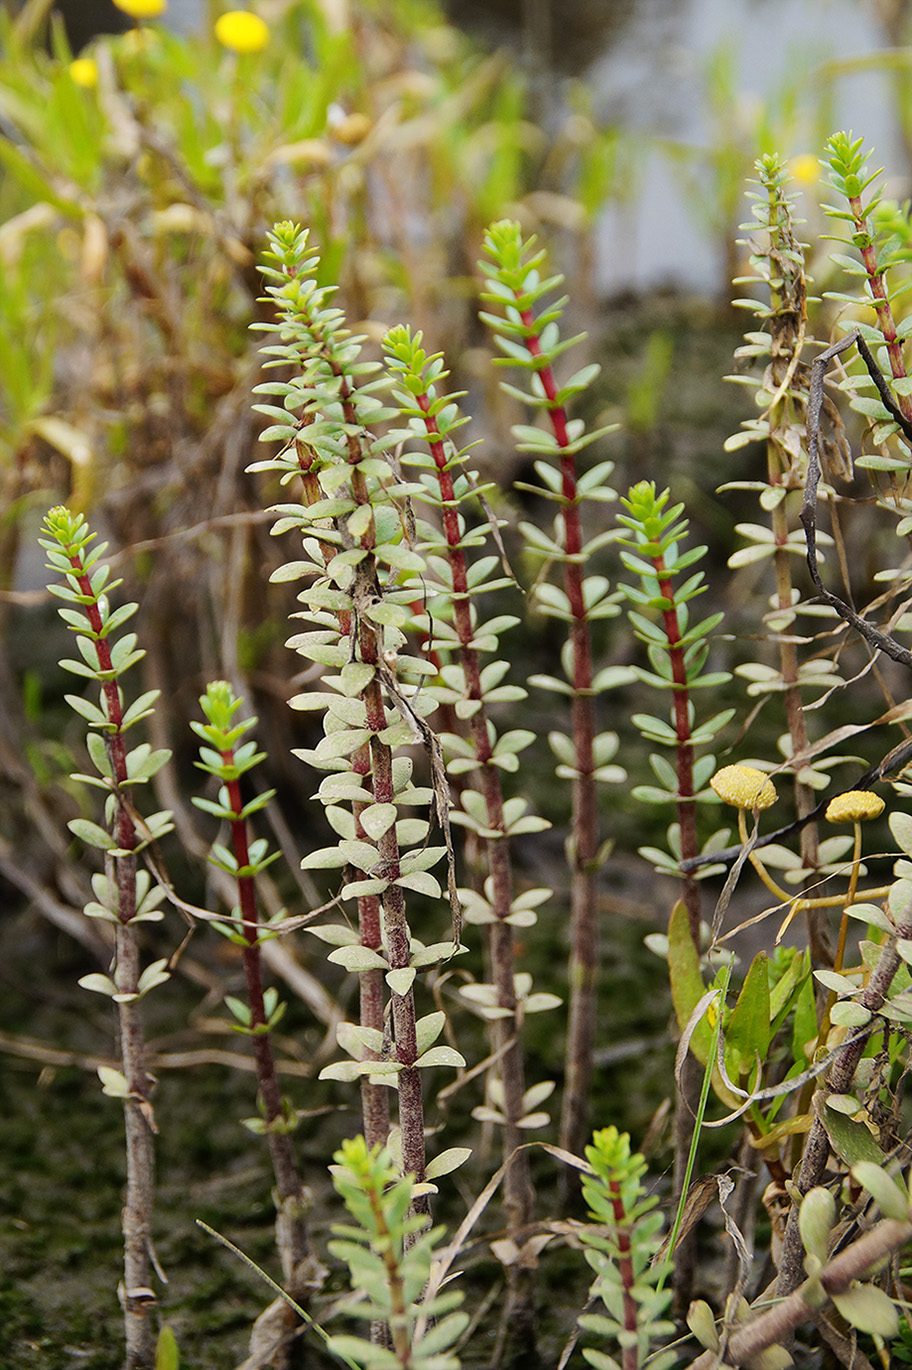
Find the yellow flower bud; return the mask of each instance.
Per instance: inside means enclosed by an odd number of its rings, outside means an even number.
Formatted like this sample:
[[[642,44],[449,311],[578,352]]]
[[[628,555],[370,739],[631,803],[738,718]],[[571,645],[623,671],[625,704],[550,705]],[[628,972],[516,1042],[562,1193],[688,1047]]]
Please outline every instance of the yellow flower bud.
[[[871,791],[856,791],[852,790],[837,796],[830,802],[825,812],[826,820],[833,823],[850,822],[857,822],[877,817],[883,812],[885,805],[884,800]]]
[[[94,88],[98,81],[98,70],[96,62],[91,58],[77,58],[70,63],[68,69],[71,78],[76,85],[86,89]]]
[[[116,7],[131,17],[138,20],[156,18],[163,14],[167,7],[167,0],[113,0]]]
[[[216,21],[214,30],[217,41],[230,50],[240,54],[255,53],[267,47],[270,35],[268,26],[259,16],[244,10],[233,10],[222,14]]]
[[[770,779],[758,768],[737,764],[722,768],[711,778],[710,785],[723,801],[739,809],[766,809],[776,802],[777,793]]]

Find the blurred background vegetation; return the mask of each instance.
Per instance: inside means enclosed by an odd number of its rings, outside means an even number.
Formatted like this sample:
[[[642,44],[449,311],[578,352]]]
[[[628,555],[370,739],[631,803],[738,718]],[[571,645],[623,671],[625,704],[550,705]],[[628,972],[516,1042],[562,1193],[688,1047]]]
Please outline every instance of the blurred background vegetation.
[[[34,538],[47,506],[67,501],[107,537],[125,598],[140,600],[141,684],[163,692],[149,740],[176,752],[158,795],[177,815],[181,844],[169,857],[172,878],[192,900],[208,898],[198,863],[211,838],[185,801],[193,744],[186,725],[207,679],[228,678],[253,706],[279,799],[270,820],[289,861],[274,904],[318,899],[297,866],[315,820],[290,748],[307,744],[285,701],[295,689],[283,643],[293,595],[267,576],[284,559],[263,512],[279,490],[246,473],[260,426],[250,396],[263,373],[250,323],[264,317],[256,259],[274,219],[305,221],[352,325],[376,343],[388,325],[406,319],[446,355],[483,445],[477,459],[509,518],[519,463],[508,430],[517,415],[499,392],[476,311],[476,263],[486,223],[510,215],[541,236],[567,279],[571,325],[589,329],[588,354],[603,364],[592,421],[624,424],[604,453],[618,462],[618,488],[644,476],[672,486],[721,567],[733,549],[737,505],[714,494],[723,480],[749,478],[750,448],[730,457],[722,445],[750,410],[742,388],[721,386],[741,334],[729,282],[743,270],[744,186],[758,154],[774,148],[791,157],[812,231],[820,229],[816,157],[832,128],[856,126],[891,167],[890,194],[905,199],[912,176],[912,7],[903,0],[736,0],[435,4],[430,0],[261,0],[266,42],[232,48],[215,37],[220,3],[171,4],[160,21],[137,21],[112,4],[28,2],[0,7],[0,891],[5,905],[0,1115],[12,1171],[2,1188],[0,1342],[8,1367],[69,1365],[73,1345],[87,1368],[117,1364],[97,1330],[118,1321],[108,1266],[116,1266],[116,1184],[90,1193],[84,1211],[68,1202],[110,1134],[110,1173],[118,1173],[119,1122],[86,1071],[109,1051],[109,1020],[74,984],[107,950],[80,910],[90,891],[65,824],[91,802],[67,778],[81,768],[79,724],[63,708],[62,640]],[[163,1110],[191,1077],[195,1112],[162,1138],[165,1267],[194,1269],[174,1304],[220,1300],[220,1329],[193,1364],[235,1364],[238,1334],[261,1294],[192,1230],[192,1215],[269,1244],[270,1205],[260,1160],[237,1123],[250,1087],[225,1069],[225,1027],[212,1021],[227,969],[212,950],[187,958],[186,1002],[156,1024]],[[621,854],[604,899],[614,914],[604,974],[612,1005],[600,1090],[604,1118],[642,1133],[660,1099],[643,1064],[651,1049],[665,1070],[663,967],[642,951],[642,933],[667,915],[664,894],[643,894],[643,863]],[[311,1076],[345,984],[318,984],[304,943],[273,968],[301,993],[284,1042],[291,1072]],[[621,800],[607,824],[628,852],[650,834]],[[531,671],[555,649],[546,630],[517,639]],[[556,825],[565,820],[549,778],[523,777]],[[752,582],[720,592],[737,628]],[[303,1149],[319,1167],[332,1148],[316,1124]],[[526,951],[541,972],[564,956],[542,944]],[[622,661],[634,650],[618,628],[605,654]],[[822,291],[835,268],[815,256],[809,269]],[[329,1109],[333,1099],[308,1083],[308,1108]],[[525,856],[548,867],[547,841]],[[332,1140],[351,1128],[332,1114]]]

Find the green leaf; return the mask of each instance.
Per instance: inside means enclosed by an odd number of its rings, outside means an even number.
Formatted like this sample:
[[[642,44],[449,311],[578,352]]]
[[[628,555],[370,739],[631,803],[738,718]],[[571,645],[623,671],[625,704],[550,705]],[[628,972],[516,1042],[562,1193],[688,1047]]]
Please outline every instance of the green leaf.
[[[63,697],[73,710],[87,720],[92,727],[110,728],[110,724],[106,714],[101,708],[78,696],[68,694]]]
[[[368,806],[359,814],[359,821],[367,836],[377,842],[390,828],[395,823],[397,816],[397,809],[395,804],[389,803],[379,803]],[[374,853],[374,865],[378,854]]]
[[[691,936],[687,908],[680,899],[674,906],[669,923],[669,969],[673,1004],[679,1028],[684,1030],[696,1006],[706,991],[700,968],[699,954]],[[708,1058],[712,1033],[708,1021],[704,1018],[694,1031],[690,1044],[691,1050],[700,1064],[705,1065]]]
[[[431,1180],[435,1180],[455,1170],[471,1157],[473,1153],[472,1148],[466,1147],[452,1147],[440,1153],[427,1164],[426,1171],[426,1177]]]
[[[861,1161],[867,1161],[877,1165],[882,1158],[882,1153],[878,1142],[865,1124],[815,1099],[814,1104],[834,1151],[846,1165],[851,1167]]]
[[[180,1370],[180,1359],[178,1346],[174,1331],[165,1323],[160,1330],[156,1347],[155,1370]]]
[[[359,972],[376,969],[386,970],[387,962],[379,953],[370,948],[359,945],[338,947],[328,955],[327,960],[333,963],[341,965],[347,970],[353,972]]]
[[[405,996],[411,989],[416,976],[416,970],[411,966],[387,971],[385,978],[390,989],[399,996]]]
[[[852,1167],[852,1175],[874,1197],[884,1216],[904,1222],[909,1221],[910,1207],[909,1193],[879,1165],[862,1160]]]
[[[835,1222],[836,1214],[835,1199],[829,1190],[819,1186],[811,1189],[803,1199],[799,1213],[799,1228],[803,1244],[808,1255],[815,1256],[823,1266],[827,1259],[829,1235]]]
[[[105,1066],[98,1066],[97,1072],[102,1084],[103,1093],[109,1097],[120,1098],[128,1098],[130,1093],[128,1083],[125,1076],[121,1071]]]
[[[856,1330],[887,1339],[896,1337],[899,1330],[899,1313],[892,1300],[884,1291],[869,1283],[860,1283],[841,1294],[832,1294],[831,1299],[839,1312]]]
[[[410,874],[402,876],[393,882],[397,886],[434,899],[440,898],[442,893],[440,885],[436,878],[428,872],[416,871]]]
[[[757,1055],[764,1062],[769,1046],[771,1029],[768,963],[766,953],[762,950],[754,957],[743,985],[725,1035],[726,1055],[731,1051],[741,1058],[736,1068],[739,1074],[746,1075],[753,1069]]]
[[[114,981],[108,976],[98,973],[92,973],[80,978],[77,982],[81,987],[92,992],[100,993],[113,998],[117,991]]]
[[[466,1065],[466,1061],[458,1051],[446,1045],[442,1045],[431,1048],[420,1056],[415,1063],[417,1068],[423,1068],[435,1066],[445,1066],[463,1069]]]
[[[74,819],[68,821],[67,825],[71,832],[87,845],[98,847],[103,850],[112,851],[116,849],[117,845],[116,841],[107,831],[91,821],[82,819]]]

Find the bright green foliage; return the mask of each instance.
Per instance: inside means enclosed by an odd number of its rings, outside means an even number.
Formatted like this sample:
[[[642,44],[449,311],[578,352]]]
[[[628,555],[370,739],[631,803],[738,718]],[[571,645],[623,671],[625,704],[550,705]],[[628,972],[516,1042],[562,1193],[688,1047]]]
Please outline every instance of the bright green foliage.
[[[361,345],[316,279],[317,257],[307,250],[307,231],[283,222],[271,234],[264,275],[279,322],[260,326],[277,340],[263,348],[271,366],[292,367],[293,382],[269,382],[259,389],[283,402],[260,407],[275,421],[264,437],[285,443],[278,457],[256,466],[300,477],[303,503],[278,505],[276,531],[296,528],[302,535],[304,557],[283,566],[272,579],[304,583],[298,595],[308,627],[287,644],[330,673],[322,675],[322,688],[296,695],[291,707],[323,716],[323,737],[315,747],[295,751],[302,761],[326,774],[318,793],[338,843],[307,853],[303,868],[344,872],[340,899],[358,901],[359,930],[345,924],[317,926],[309,930],[335,947],[327,959],[361,975],[361,1023],[339,1033],[340,1044],[353,1058],[324,1067],[322,1077],[361,1082],[366,1126],[375,1140],[386,1132],[375,1096],[382,1085],[397,1086],[404,1167],[425,1181],[422,1068],[466,1063],[456,1050],[423,1042],[413,992],[417,972],[458,952],[460,919],[448,843],[429,843],[434,814],[448,837],[446,788],[434,738],[425,720],[437,703],[420,684],[436,667],[408,653],[405,629],[423,596],[427,562],[418,547],[409,498],[424,487],[402,479],[387,452],[396,439],[371,427],[397,416],[374,393],[385,381],[378,364],[360,361]],[[431,869],[445,860],[453,936],[428,946],[411,935],[406,898],[442,899],[441,886]],[[422,742],[432,766],[432,787],[413,786],[411,757],[396,752]],[[432,810],[427,818],[408,812],[417,806]],[[391,1018],[384,1017],[383,994],[389,994]]]
[[[411,1215],[414,1177],[400,1174],[387,1149],[368,1147],[362,1136],[344,1142],[334,1158],[333,1181],[356,1225],[335,1225],[329,1251],[348,1265],[353,1288],[352,1296],[343,1305],[343,1311],[363,1319],[385,1322],[390,1329],[391,1349],[352,1335],[331,1336],[328,1349],[358,1365],[383,1370],[398,1366],[416,1370],[457,1370],[459,1361],[453,1348],[470,1321],[466,1313],[452,1311],[462,1302],[462,1293],[452,1290],[427,1300],[423,1297],[435,1248],[443,1235],[443,1228],[429,1228],[426,1220]]]
[[[587,446],[614,430],[610,427],[587,431],[582,421],[568,418],[565,407],[586,390],[600,370],[592,363],[558,386],[553,371],[555,361],[582,338],[561,339],[559,327],[566,298],[544,302],[562,282],[561,276],[542,277],[546,253],[534,250],[535,239],[524,240],[518,223],[505,221],[490,226],[484,245],[489,258],[479,263],[487,282],[481,298],[498,306],[499,313],[483,312],[480,317],[488,324],[503,355],[494,361],[526,372],[528,389],[502,383],[505,392],[550,417],[550,428],[513,426],[518,450],[541,454],[534,465],[541,485],[517,484],[559,507],[553,535],[530,523],[519,524],[527,550],[536,560],[564,565],[568,573],[562,589],[540,574],[532,591],[533,602],[544,615],[560,620],[571,630],[561,658],[567,678],[536,674],[529,683],[572,698],[581,690],[594,694],[628,682],[632,674],[625,668],[613,666],[593,671],[591,660],[583,666],[580,630],[618,614],[617,598],[603,574],[585,574],[583,569],[615,535],[609,529],[583,541],[580,528],[580,506],[592,501],[596,506],[615,501],[616,493],[606,483],[614,464],[606,461],[577,476],[575,456]],[[622,782],[626,773],[613,762],[619,740],[615,733],[602,733],[594,738],[592,762],[584,773],[609,784]],[[585,771],[574,739],[556,730],[548,735],[562,778],[573,779]]]
[[[526,1089],[518,1040],[523,1014],[558,1004],[556,996],[530,993],[515,969],[512,937],[516,919],[529,927],[538,919],[534,909],[550,892],[538,889],[515,898],[508,838],[546,830],[548,822],[531,813],[524,797],[503,798],[501,776],[519,769],[519,754],[536,739],[529,729],[513,729],[499,735],[488,709],[526,699],[522,687],[502,683],[510,668],[506,659],[481,666],[481,656],[497,650],[500,632],[518,620],[503,614],[480,624],[475,602],[482,593],[513,586],[512,577],[497,575],[499,559],[493,555],[469,561],[468,556],[498,530],[488,509],[488,527],[470,524],[467,505],[484,496],[452,437],[464,424],[457,402],[460,397],[443,391],[447,374],[440,354],[429,357],[408,328],[399,326],[385,336],[384,350],[392,381],[392,394],[409,426],[397,434],[408,448],[401,462],[419,470],[425,493],[420,498],[438,512],[439,522],[420,523],[421,548],[440,589],[427,595],[428,610],[414,625],[427,639],[429,654],[456,658],[451,662],[440,661],[439,678],[424,688],[468,725],[469,738],[446,731],[440,738],[450,775],[474,774],[474,788],[463,788],[450,821],[475,833],[487,845],[488,873],[483,895],[473,888],[458,891],[468,921],[484,923],[491,939],[492,983],[462,985],[461,994],[491,1025],[494,1050],[501,1056],[499,1076],[488,1081],[488,1102],[472,1115],[507,1127],[503,1142],[508,1156],[520,1142],[515,1129],[546,1125],[550,1116],[535,1109],[554,1089],[551,1081]],[[524,1190],[521,1223],[532,1217],[525,1211],[530,1194],[523,1155],[506,1182]]]
[[[904,297],[912,282],[908,269],[894,280],[895,268],[908,267],[907,242],[895,211],[891,217],[881,213],[882,185],[865,195],[882,176],[882,168],[869,174],[864,140],[839,132],[830,138],[827,148],[831,184],[847,204],[825,206],[829,216],[850,226],[849,236],[835,240],[853,249],[855,255],[832,253],[832,260],[849,276],[861,278],[863,287],[854,294],[834,292],[826,296],[864,311],[868,319],[841,322],[842,329],[856,328],[870,347],[882,372],[889,378],[897,404],[907,418],[912,414],[912,379],[907,377],[903,346],[912,324],[912,316],[903,317]],[[877,448],[899,433],[899,427],[876,392],[873,379],[861,368],[840,383],[850,396],[851,407],[864,416],[870,425],[872,445]],[[874,454],[861,457],[858,464],[875,470],[894,471],[906,469],[911,459],[905,445],[894,455]]]
[[[107,545],[89,546],[96,539],[83,518],[60,505],[48,512],[43,529],[47,536],[38,540],[48,553],[48,568],[64,578],[65,584],[51,584],[50,591],[65,604],[58,612],[75,635],[81,659],[63,659],[60,665],[83,679],[95,681],[99,688],[99,704],[75,695],[66,695],[67,702],[89,724],[86,746],[99,774],[78,776],[85,783],[106,791],[105,817],[112,827],[118,810],[118,787],[146,784],[169,759],[170,752],[141,743],[128,752],[122,739],[127,731],[150,713],[159,691],[144,692],[125,710],[119,678],[144,656],[132,632],[115,641],[111,638],[136,611],[137,604],[127,604],[112,610],[109,595],[121,581],[110,581],[110,568],[101,560]],[[120,837],[84,819],[71,820],[69,827],[83,842],[114,854],[122,847]],[[140,831],[135,831],[131,849],[134,853],[172,829],[170,811],[147,816]],[[144,899],[145,908],[152,908],[157,896]]]
[[[612,1126],[596,1132],[585,1154],[592,1171],[583,1175],[583,1197],[599,1229],[579,1229],[587,1261],[597,1274],[591,1292],[603,1302],[605,1314],[583,1314],[578,1321],[583,1330],[599,1334],[621,1347],[624,1370],[645,1366],[653,1343],[674,1333],[674,1324],[665,1317],[672,1292],[661,1287],[668,1273],[668,1261],[654,1261],[662,1242],[660,1234],[663,1222],[656,1197],[648,1194],[643,1184],[647,1163],[640,1153],[631,1153],[629,1136]],[[583,1348],[584,1358],[598,1370],[620,1370],[620,1362],[599,1349]],[[647,1363],[656,1370],[675,1364],[675,1352],[665,1351],[652,1356]]]
[[[638,680],[672,695],[670,720],[639,712],[631,719],[648,741],[676,748],[674,765],[658,752],[649,758],[658,785],[638,786],[632,792],[645,803],[678,804],[679,821],[668,829],[669,851],[643,848],[640,852],[668,874],[677,874],[679,860],[697,855],[693,810],[695,802],[716,802],[708,783],[717,766],[714,754],[694,758],[694,749],[711,744],[733,716],[734,709],[723,710],[697,726],[690,692],[703,688],[716,688],[731,679],[727,671],[706,671],[712,634],[724,617],[720,611],[692,624],[688,604],[706,590],[703,571],[691,571],[708,550],[703,546],[683,550],[678,546],[687,535],[687,520],[681,518],[683,504],[669,505],[669,491],[657,494],[653,481],[637,483],[621,502],[627,512],[618,515],[618,523],[630,532],[619,539],[627,549],[619,552],[623,565],[638,577],[637,585],[623,584],[621,589],[633,606],[627,615],[637,637],[646,644],[651,670],[635,667]],[[730,833],[724,829],[713,833],[699,850],[706,854],[724,846]],[[682,583],[674,583],[685,572],[690,572]],[[642,611],[659,617],[659,623]],[[701,876],[713,868],[702,867]]]
[[[572,783],[573,833],[567,847],[571,866],[571,922],[569,1027],[566,1051],[566,1079],[560,1137],[563,1146],[578,1153],[585,1139],[595,1030],[596,968],[598,960],[597,875],[612,850],[610,841],[601,841],[597,795],[598,782],[621,783],[627,773],[613,761],[618,747],[617,733],[596,731],[595,700],[603,692],[632,678],[626,668],[614,666],[595,669],[593,627],[618,613],[617,598],[604,574],[586,573],[597,553],[614,538],[611,530],[589,537],[582,518],[591,505],[603,517],[602,505],[617,498],[606,482],[613,463],[602,462],[580,474],[577,456],[610,429],[587,431],[583,420],[569,417],[568,406],[584,392],[598,373],[597,365],[585,366],[560,385],[554,364],[578,339],[561,340],[559,325],[565,300],[547,301],[562,278],[542,278],[545,254],[534,250],[535,239],[524,240],[518,222],[502,221],[489,227],[484,244],[486,258],[478,263],[487,281],[481,297],[498,311],[481,313],[504,357],[495,359],[526,374],[526,389],[504,384],[504,391],[547,418],[548,428],[519,424],[512,427],[518,449],[538,455],[534,465],[541,485],[526,488],[558,507],[551,534],[530,523],[519,524],[528,554],[542,565],[530,600],[543,614],[560,620],[567,634],[560,661],[566,678],[536,674],[529,683],[569,699],[570,732],[552,731],[548,740],[558,763],[558,774]],[[561,566],[562,584],[552,584],[548,574],[553,565]]]
[[[234,695],[231,685],[223,680],[209,683],[206,694],[200,697],[200,704],[210,723],[204,724],[191,720],[190,727],[208,745],[200,748],[200,760],[195,764],[224,783],[236,780],[265,758],[265,753],[257,751],[253,740],[237,746],[238,740],[258,723],[254,716],[235,724],[234,719],[243,701]],[[245,819],[264,808],[276,791],[269,791],[249,801],[238,814],[224,800],[216,805],[200,799],[192,801],[199,807],[225,820]]]
[[[222,782],[217,802],[195,796],[191,799],[195,806],[228,823],[245,823],[254,814],[262,810],[274,796],[275,790],[265,791],[235,809],[237,797],[231,793],[234,784],[265,757],[252,740],[236,745],[242,736],[256,725],[258,719],[251,717],[236,723],[235,717],[242,704],[227,681],[216,681],[209,684],[199,702],[209,722],[204,724],[191,720],[190,726],[203,741],[197,766]],[[245,864],[239,865],[237,855],[219,843],[214,844],[210,858],[211,862],[235,877],[255,877],[279,858],[279,852],[268,853],[268,842],[259,838],[248,846]],[[246,941],[236,931],[216,922],[217,929],[234,940]]]

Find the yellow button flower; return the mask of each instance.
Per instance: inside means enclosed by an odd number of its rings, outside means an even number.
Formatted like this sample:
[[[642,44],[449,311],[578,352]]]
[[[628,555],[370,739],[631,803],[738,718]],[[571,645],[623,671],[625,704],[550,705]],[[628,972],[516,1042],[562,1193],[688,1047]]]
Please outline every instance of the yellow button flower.
[[[113,0],[116,7],[131,17],[138,20],[156,18],[162,15],[167,8],[167,0]]]
[[[240,54],[253,53],[263,50],[269,42],[270,32],[268,26],[259,16],[244,10],[233,10],[222,14],[216,21],[214,30],[217,41],[230,50]]]
[[[858,822],[878,817],[884,811],[885,803],[881,797],[870,791],[849,791],[835,797],[829,804],[825,812],[826,820],[833,823],[850,822]]]
[[[766,809],[776,802],[777,793],[771,780],[758,768],[737,764],[722,768],[711,778],[710,785],[723,801],[739,809]]]
[[[76,85],[86,89],[94,88],[98,82],[98,70],[96,62],[90,58],[77,58],[70,63],[68,69],[71,78]]]

